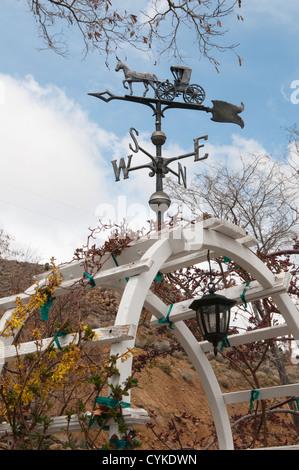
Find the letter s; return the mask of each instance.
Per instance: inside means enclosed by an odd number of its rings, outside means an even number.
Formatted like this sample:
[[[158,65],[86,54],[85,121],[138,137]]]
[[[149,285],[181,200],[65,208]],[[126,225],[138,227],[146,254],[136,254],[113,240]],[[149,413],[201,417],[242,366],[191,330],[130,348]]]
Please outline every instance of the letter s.
[[[136,138],[133,133],[133,131],[135,132],[137,136],[139,135],[138,131],[134,128],[130,128],[130,135],[135,145],[135,149],[133,148],[131,144],[129,144],[129,148],[135,153],[137,153],[139,150],[139,146]]]

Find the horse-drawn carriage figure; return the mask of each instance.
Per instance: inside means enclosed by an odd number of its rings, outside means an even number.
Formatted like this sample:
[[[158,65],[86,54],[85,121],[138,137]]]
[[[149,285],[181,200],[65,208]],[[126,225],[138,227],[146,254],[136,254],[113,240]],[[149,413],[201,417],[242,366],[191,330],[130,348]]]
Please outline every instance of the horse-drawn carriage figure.
[[[132,82],[143,82],[145,89],[142,97],[145,97],[149,89],[149,84],[155,91],[155,98],[163,100],[171,101],[176,97],[183,94],[183,98],[186,103],[192,103],[201,104],[205,97],[205,93],[202,87],[196,84],[189,85],[192,69],[186,66],[171,66],[170,69],[174,78],[174,84],[170,83],[169,80],[162,82],[159,81],[156,75],[149,73],[133,71],[125,64],[120,61],[118,61],[115,71],[123,70],[125,77],[123,84],[126,89],[130,88],[130,95],[133,95]]]
[[[170,69],[173,75],[174,79],[174,84],[173,84],[167,80],[164,82],[157,83],[156,96],[158,99],[172,101],[176,97],[183,94],[183,98],[186,103],[193,103],[200,104],[204,101],[205,97],[205,93],[204,89],[200,86],[196,84],[189,84],[191,76],[192,68],[185,66],[171,66]]]

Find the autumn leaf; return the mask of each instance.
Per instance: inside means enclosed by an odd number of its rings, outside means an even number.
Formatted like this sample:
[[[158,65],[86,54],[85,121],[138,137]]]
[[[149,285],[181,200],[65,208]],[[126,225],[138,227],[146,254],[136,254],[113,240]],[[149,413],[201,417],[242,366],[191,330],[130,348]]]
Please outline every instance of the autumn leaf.
[[[130,16],[132,20],[133,23],[136,23],[137,21],[137,16],[132,14]]]

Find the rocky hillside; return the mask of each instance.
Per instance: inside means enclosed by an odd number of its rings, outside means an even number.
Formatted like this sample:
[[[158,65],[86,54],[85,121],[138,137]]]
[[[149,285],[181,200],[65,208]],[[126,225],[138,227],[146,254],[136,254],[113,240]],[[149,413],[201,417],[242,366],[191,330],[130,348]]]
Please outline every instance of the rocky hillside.
[[[16,294],[23,292],[27,288],[34,283],[33,276],[45,271],[45,267],[40,265],[26,262],[21,262],[14,260],[8,260],[0,258],[0,298]]]
[[[138,379],[139,387],[132,390],[132,407],[143,408],[147,411],[151,418],[152,429],[144,426],[139,426],[137,439],[142,442],[142,449],[156,449],[179,448],[180,445],[197,449],[203,449],[208,443],[213,442],[213,421],[208,402],[199,379],[188,358],[183,351],[177,349],[169,355],[173,340],[170,330],[165,328],[163,333],[159,335],[149,327],[150,314],[144,310],[136,343],[138,355],[143,355],[148,358],[145,366],[135,375]],[[107,289],[97,287],[87,292],[80,304],[81,312],[85,322],[94,328],[113,324],[120,298],[119,294]],[[34,275],[43,271],[43,266],[0,260],[0,297],[16,294],[32,284]],[[211,354],[210,359],[222,390],[226,392],[248,388],[244,377],[240,371],[232,369],[228,361],[220,355],[216,358]],[[260,382],[265,386],[269,386],[279,384],[278,372],[268,363],[258,371]],[[282,439],[288,438],[290,443],[295,443],[296,435],[293,429],[291,419],[288,419],[288,428],[281,428],[276,421],[271,424],[273,431],[277,431],[278,437]],[[249,404],[230,405],[229,410],[232,422],[239,417],[249,412]],[[299,380],[299,366],[288,365],[289,376],[294,382]],[[246,436],[242,434],[236,434],[236,442],[242,445]],[[152,350],[160,352],[153,357],[149,356]],[[180,437],[174,440],[175,434]]]

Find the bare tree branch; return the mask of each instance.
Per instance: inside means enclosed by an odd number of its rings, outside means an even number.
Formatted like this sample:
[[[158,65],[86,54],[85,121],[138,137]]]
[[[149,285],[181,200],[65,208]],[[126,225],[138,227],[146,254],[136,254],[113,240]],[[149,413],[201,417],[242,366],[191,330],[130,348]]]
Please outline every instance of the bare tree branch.
[[[241,165],[236,171],[224,164],[220,163],[209,165],[208,170],[196,176],[189,190],[182,190],[181,186],[168,178],[166,185],[170,188],[172,198],[185,204],[193,211],[195,216],[205,212],[222,219],[227,219],[249,231],[258,241],[258,250],[263,253],[281,250],[294,244],[294,240],[298,231],[299,215],[298,210],[299,199],[297,175],[284,163],[279,162],[266,155],[254,155],[240,159]]]
[[[244,19],[240,15],[235,13],[236,8],[241,6],[241,0],[167,0],[163,1],[149,0],[146,6],[146,10],[142,12],[137,5],[133,12],[128,12],[123,4],[114,0],[27,0],[28,5],[37,22],[41,37],[49,48],[62,55],[66,55],[68,51],[68,45],[64,34],[67,27],[71,27],[79,31],[83,40],[85,55],[93,48],[107,57],[124,46],[128,45],[150,53],[156,57],[166,52],[182,59],[182,37],[188,32],[191,41],[197,44],[200,55],[208,58],[217,68],[218,62],[214,56],[214,51],[234,50],[235,45],[226,45],[220,40],[227,32],[222,26],[221,19],[228,16],[235,14],[238,19]]]

